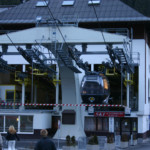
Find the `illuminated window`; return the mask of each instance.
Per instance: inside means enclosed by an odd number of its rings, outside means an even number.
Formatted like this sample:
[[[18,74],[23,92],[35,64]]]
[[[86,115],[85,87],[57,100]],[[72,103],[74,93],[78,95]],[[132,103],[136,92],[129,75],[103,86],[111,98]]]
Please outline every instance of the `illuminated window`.
[[[100,0],[89,0],[88,3],[88,5],[95,5],[100,4]]]
[[[104,89],[108,90],[108,83],[106,79],[103,79],[104,85]]]
[[[64,0],[62,4],[62,6],[70,6],[74,5],[75,0]]]

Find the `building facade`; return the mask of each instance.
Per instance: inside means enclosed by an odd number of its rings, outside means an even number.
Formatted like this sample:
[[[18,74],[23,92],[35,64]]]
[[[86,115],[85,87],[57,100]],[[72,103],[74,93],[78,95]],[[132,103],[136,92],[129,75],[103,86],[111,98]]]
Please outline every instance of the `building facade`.
[[[150,110],[149,106],[150,88],[150,69],[149,28],[150,18],[137,11],[120,0],[109,0],[105,1],[101,0],[92,1],[88,0],[71,0],[67,1],[63,0],[58,1],[52,0],[46,1],[30,0],[24,3],[0,13],[1,37],[1,66],[0,83],[1,109],[0,116],[1,132],[5,134],[10,124],[14,124],[20,134],[25,137],[29,135],[33,137],[39,135],[38,131],[43,128],[49,129],[54,137],[58,139],[58,134],[56,131],[58,128],[58,120],[61,120],[61,127],[60,131],[63,139],[68,133],[77,137],[95,135],[105,135],[112,134],[119,135],[126,134],[130,135],[137,134],[139,139],[144,139],[148,137],[149,133],[149,120]],[[58,34],[63,35],[63,51],[66,44],[78,50],[78,59],[88,63],[89,71],[102,71],[105,67],[105,75],[108,78],[110,86],[110,106],[99,106],[93,107],[80,105],[82,101],[80,94],[80,84],[85,72],[79,65],[75,59],[72,60],[78,67],[74,68],[75,65],[69,67],[59,52],[57,54],[62,61],[58,61],[54,50],[56,50],[55,46],[60,48],[61,44],[57,43],[59,38]],[[129,50],[124,54],[129,56],[131,61],[128,62],[128,66],[133,65],[134,71],[128,71],[130,67],[121,69],[121,65],[109,52],[109,47],[113,50]],[[52,34],[51,39],[46,39],[47,33],[42,29],[43,34],[39,40],[39,32],[34,28],[46,27],[52,27],[51,31],[46,31]],[[99,32],[101,38],[100,42],[91,41],[92,35],[96,36]],[[81,42],[82,33],[85,33],[85,29],[87,33],[87,41]],[[77,29],[78,35],[75,35],[74,29],[70,28],[71,25],[81,29],[81,34]],[[125,41],[118,43],[114,41],[114,37],[119,41],[122,35]],[[69,31],[64,36],[64,31],[63,26],[67,26]],[[45,104],[58,104],[60,107],[54,107],[51,105],[45,106]],[[80,104],[72,107],[62,104]],[[34,42],[28,42],[33,37],[37,36]],[[69,40],[70,35],[79,37],[77,39],[73,38]],[[69,43],[72,39],[79,42],[71,44]],[[68,60],[68,54],[65,50],[64,56]],[[79,129],[77,133],[71,132],[75,128]],[[16,42],[23,39],[22,36],[27,42]],[[109,33],[109,42],[105,33]],[[50,47],[46,44],[51,41]],[[52,66],[49,68],[45,67],[48,65]],[[23,49],[28,53],[23,53]],[[78,70],[82,73],[77,74]],[[53,75],[56,70],[57,74]],[[18,50],[18,46],[22,48]],[[44,62],[46,57],[46,63]]]

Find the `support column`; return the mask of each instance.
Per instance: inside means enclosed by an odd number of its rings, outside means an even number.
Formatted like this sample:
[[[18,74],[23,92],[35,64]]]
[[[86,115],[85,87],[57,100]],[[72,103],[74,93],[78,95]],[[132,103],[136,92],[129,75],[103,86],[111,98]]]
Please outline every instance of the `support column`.
[[[91,64],[91,71],[94,71],[94,64]]]
[[[115,133],[114,132],[114,117],[109,117],[109,132]]]
[[[56,104],[60,103],[59,102],[59,68],[57,63],[56,66],[56,73],[57,71],[56,78]]]
[[[127,106],[129,109],[129,105],[130,93],[129,95],[130,90],[130,86],[128,81],[130,80],[130,75],[131,74],[127,73]]]
[[[34,90],[34,102],[36,105],[37,101],[37,85],[35,83]]]
[[[24,109],[25,99],[25,82],[23,82],[22,85],[22,102],[21,100],[22,106],[21,105],[19,109]],[[22,70],[22,72],[25,72],[26,68],[25,64],[21,67],[23,67]]]
[[[60,65],[59,67],[61,76],[61,80],[62,94],[62,103],[65,104],[81,104],[80,89],[78,74],[75,73],[68,68]],[[86,136],[84,130],[84,128],[82,122],[81,113],[81,109],[80,107],[76,107],[64,106],[62,108],[62,112],[65,111],[74,111],[75,113],[75,123],[73,124],[62,124],[62,119],[61,121],[61,125],[58,133],[58,129],[57,131],[53,138],[56,139],[60,138],[61,139],[65,139],[67,135],[74,136],[75,136],[77,140],[80,137],[84,137]]]

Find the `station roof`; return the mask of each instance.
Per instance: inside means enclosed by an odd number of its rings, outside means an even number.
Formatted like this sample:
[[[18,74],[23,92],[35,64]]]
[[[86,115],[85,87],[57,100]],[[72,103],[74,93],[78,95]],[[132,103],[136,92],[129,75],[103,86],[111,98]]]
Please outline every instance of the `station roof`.
[[[69,0],[47,0],[48,4],[47,3],[48,7],[47,6],[43,6],[41,5],[41,1],[46,1],[44,0],[31,0],[19,5],[15,7],[9,9],[0,13],[0,23],[3,24],[31,24],[36,23],[36,18],[39,17],[46,20],[52,19],[53,17],[61,21],[66,19],[69,23],[73,20],[78,20],[78,22],[98,22],[96,21],[105,22],[113,22],[142,21],[150,21],[150,18],[143,15],[143,14],[132,8],[120,0],[95,0],[100,2],[99,3],[94,5],[92,5],[88,4],[90,0],[71,0],[69,1],[73,1],[73,4],[63,5],[63,2]]]

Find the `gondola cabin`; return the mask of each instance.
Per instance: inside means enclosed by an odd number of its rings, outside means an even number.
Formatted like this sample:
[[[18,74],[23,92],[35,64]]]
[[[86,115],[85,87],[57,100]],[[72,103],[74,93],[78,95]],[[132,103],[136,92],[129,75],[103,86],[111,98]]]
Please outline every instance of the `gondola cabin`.
[[[110,90],[109,83],[107,79],[103,74],[99,73],[95,74],[88,74],[83,77],[81,84],[81,86],[80,90],[83,103],[92,104],[101,104],[108,103],[109,96],[110,94]]]

